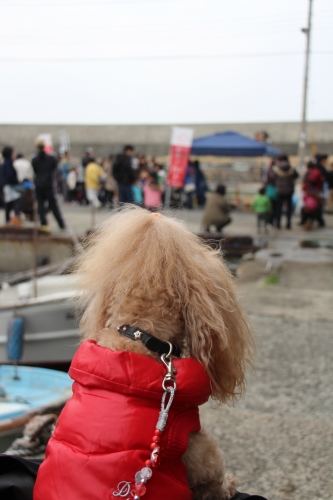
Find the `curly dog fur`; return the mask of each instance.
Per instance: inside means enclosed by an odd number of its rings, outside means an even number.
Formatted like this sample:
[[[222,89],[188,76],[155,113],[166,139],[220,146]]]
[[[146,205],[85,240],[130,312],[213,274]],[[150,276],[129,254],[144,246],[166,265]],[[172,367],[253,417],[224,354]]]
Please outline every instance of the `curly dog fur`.
[[[142,343],[132,341],[118,334],[116,327],[120,324],[131,324],[147,331],[160,339],[175,343],[181,348],[183,356],[191,356],[204,366],[211,380],[212,398],[221,403],[231,402],[239,398],[245,391],[245,368],[252,365],[254,347],[250,327],[238,303],[232,278],[219,253],[206,246],[181,223],[173,218],[151,213],[143,209],[128,207],[105,221],[88,241],[86,252],[80,258],[76,267],[79,294],[77,298],[79,311],[83,312],[80,323],[82,338],[95,340],[99,345],[115,350],[134,351],[159,360],[158,356],[146,349]],[[188,483],[193,492],[193,500],[222,500],[231,498],[236,492],[235,477],[225,474],[223,457],[214,439],[203,430],[191,435],[183,461],[187,468]]]

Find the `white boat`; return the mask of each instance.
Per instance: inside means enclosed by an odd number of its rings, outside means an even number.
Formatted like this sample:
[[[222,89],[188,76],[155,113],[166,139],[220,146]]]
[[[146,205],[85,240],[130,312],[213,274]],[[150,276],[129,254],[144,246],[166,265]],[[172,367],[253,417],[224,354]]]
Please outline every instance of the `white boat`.
[[[59,412],[70,397],[72,393],[71,387],[72,381],[67,373],[41,368],[21,366],[15,372],[13,367],[8,365],[0,365],[0,453],[6,450],[9,445],[21,432],[25,424],[35,415],[51,411]],[[16,372],[19,378],[13,377]]]
[[[73,307],[69,300],[73,295],[75,291],[73,276],[68,275],[47,276],[36,279],[38,295],[35,299],[35,285],[33,280],[13,286],[5,286],[0,292],[0,364],[8,363],[6,347],[7,341],[7,327],[9,319],[15,314],[24,318],[24,340],[23,355],[20,361],[23,365],[65,367],[69,364],[79,344],[78,327],[74,320]]]

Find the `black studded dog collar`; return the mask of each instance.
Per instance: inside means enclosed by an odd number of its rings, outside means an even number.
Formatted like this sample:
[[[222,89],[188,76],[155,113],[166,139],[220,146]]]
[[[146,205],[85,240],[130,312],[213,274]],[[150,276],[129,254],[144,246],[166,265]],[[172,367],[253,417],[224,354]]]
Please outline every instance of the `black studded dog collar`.
[[[170,350],[170,344],[157,338],[141,329],[128,325],[121,325],[117,327],[117,331],[121,334],[129,338],[134,341],[140,340],[145,346],[149,350],[161,356],[163,354],[168,354]],[[181,355],[181,351],[177,345],[171,343],[172,347],[171,355],[175,356],[179,358]]]

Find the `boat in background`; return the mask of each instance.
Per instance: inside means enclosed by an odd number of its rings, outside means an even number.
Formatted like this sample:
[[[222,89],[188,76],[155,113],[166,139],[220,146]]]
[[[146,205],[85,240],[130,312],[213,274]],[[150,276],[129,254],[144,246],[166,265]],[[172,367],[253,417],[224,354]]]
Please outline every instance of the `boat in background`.
[[[72,394],[72,381],[67,373],[42,368],[19,366],[15,371],[13,366],[5,365],[0,365],[0,453],[5,451],[13,440],[20,435],[25,424],[34,416],[52,412],[58,414]],[[18,378],[15,375],[17,372]]]
[[[12,286],[3,286],[0,292],[0,364],[7,364],[7,327],[10,319],[15,315],[24,319],[24,339],[23,354],[20,362],[25,365],[44,367],[52,367],[67,370],[79,343],[78,326],[75,322],[73,311],[73,306],[69,300],[75,293],[74,278],[70,275],[63,275],[55,276],[51,275],[42,277]],[[34,297],[37,289],[38,296]]]
[[[75,250],[75,247],[79,241],[75,231],[70,230],[65,233],[58,235],[47,234],[41,230],[37,222],[35,226],[26,221],[24,226],[9,226],[11,225],[0,226],[0,252],[1,256],[0,267],[0,273],[12,273],[25,272],[38,266],[45,267],[44,264],[51,265],[70,258]]]

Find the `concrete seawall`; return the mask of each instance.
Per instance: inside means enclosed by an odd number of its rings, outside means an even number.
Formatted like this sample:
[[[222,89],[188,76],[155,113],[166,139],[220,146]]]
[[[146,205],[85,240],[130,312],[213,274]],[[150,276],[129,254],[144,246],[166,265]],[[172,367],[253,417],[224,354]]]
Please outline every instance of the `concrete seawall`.
[[[3,123],[0,127],[0,147],[7,145],[13,145],[17,151],[29,155],[33,152],[36,136],[41,133],[51,133],[55,150],[58,151],[59,143],[59,131],[64,130],[69,134],[72,152],[73,156],[80,157],[87,146],[91,146],[95,149],[97,157],[118,153],[127,142],[135,145],[136,150],[145,154],[159,156],[168,154],[172,124],[146,125],[58,125],[45,124],[25,125],[13,124],[7,125]],[[293,155],[297,153],[299,133],[299,122],[282,122],[278,123],[237,123],[227,124],[223,123],[207,124],[185,124],[179,125],[194,128],[194,136],[198,137],[228,130],[233,130],[251,137],[258,131],[265,131],[270,135],[274,146],[289,154]],[[329,154],[333,154],[333,121],[309,122],[308,127],[308,140],[310,145],[313,141],[317,146],[317,150]]]

